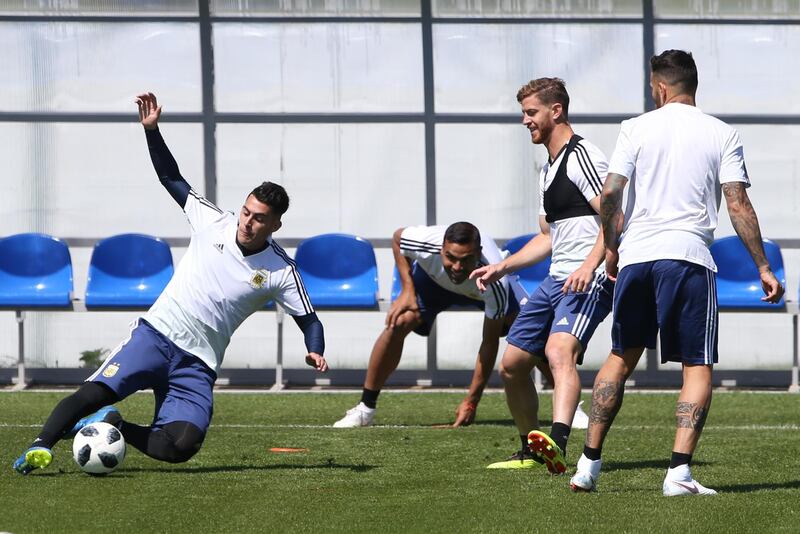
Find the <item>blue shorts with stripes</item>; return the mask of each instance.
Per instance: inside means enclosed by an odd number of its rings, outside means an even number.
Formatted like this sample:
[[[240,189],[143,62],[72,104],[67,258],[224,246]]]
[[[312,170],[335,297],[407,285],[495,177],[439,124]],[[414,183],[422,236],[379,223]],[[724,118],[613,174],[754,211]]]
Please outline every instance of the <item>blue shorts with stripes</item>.
[[[477,300],[455,293],[443,288],[433,281],[429,275],[415,262],[411,273],[417,298],[417,302],[423,323],[413,330],[420,336],[428,336],[437,315],[441,312],[451,308],[472,308],[484,311],[484,304],[483,300]],[[509,286],[508,304],[505,316],[514,315],[519,311],[519,304]]]
[[[657,334],[660,334],[662,363],[672,361],[693,364],[712,364],[718,361],[717,337],[718,331],[718,316],[715,274],[704,266],[680,260],[659,260],[625,266],[619,273],[614,298],[614,313],[612,329],[612,352],[622,354],[625,349],[643,347],[655,349]]]
[[[122,342],[108,357],[101,366],[87,381],[102,383],[111,389],[122,399],[137,391],[152,388],[156,399],[153,426],[159,427],[171,422],[180,421],[190,422],[205,432],[209,426],[213,412],[212,392],[216,374],[199,358],[181,349],[143,319],[139,318],[135,323],[129,338]]]
[[[573,335],[580,342],[582,350],[577,363],[582,363],[583,355],[596,328],[611,311],[614,285],[604,273],[596,273],[589,290],[581,293],[563,293],[562,288],[565,280],[557,281],[548,275],[522,308],[507,337],[507,343],[529,353],[544,356],[544,351],[549,335],[556,333],[567,333]]]

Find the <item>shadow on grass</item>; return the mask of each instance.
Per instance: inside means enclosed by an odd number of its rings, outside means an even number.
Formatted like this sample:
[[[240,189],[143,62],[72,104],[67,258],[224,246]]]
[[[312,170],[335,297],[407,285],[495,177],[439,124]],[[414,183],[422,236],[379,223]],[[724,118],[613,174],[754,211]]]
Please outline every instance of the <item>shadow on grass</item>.
[[[615,461],[603,462],[603,471],[628,470],[646,469],[650,468],[657,469],[662,469],[666,470],[669,466],[669,458],[662,458],[658,459],[643,460],[631,461]],[[710,465],[712,462],[697,461],[693,461],[691,466],[697,466]]]
[[[177,468],[163,467],[142,468],[144,467],[122,468],[113,474],[100,476],[96,478],[124,478],[134,473],[152,473],[156,472],[165,474],[174,473],[186,474],[215,473],[228,473],[254,471],[286,470],[299,469],[307,470],[314,469],[345,469],[357,473],[368,472],[380,466],[361,464],[357,465],[349,464],[341,464],[330,460],[324,463],[310,464],[282,464],[258,466],[254,465],[218,466],[178,467]],[[35,477],[80,476],[87,476],[83,473],[79,472],[68,473],[60,470],[58,472],[36,473]]]
[[[715,485],[712,487],[720,493],[748,493],[763,490],[796,489],[800,488],[800,480],[791,481],[780,483],[769,482],[753,484],[741,484],[722,486]]]

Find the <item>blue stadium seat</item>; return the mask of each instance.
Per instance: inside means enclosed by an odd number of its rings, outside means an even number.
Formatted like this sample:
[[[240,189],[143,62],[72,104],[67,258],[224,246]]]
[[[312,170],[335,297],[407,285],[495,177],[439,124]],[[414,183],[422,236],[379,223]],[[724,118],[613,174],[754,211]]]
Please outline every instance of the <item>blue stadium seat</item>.
[[[548,275],[551,262],[549,257],[538,263],[521,270],[516,273],[519,277],[519,281],[529,296],[533,294],[542,282]],[[507,250],[512,254],[518,251],[537,234],[526,234],[514,238],[510,240],[504,245],[503,250]]]
[[[297,249],[295,259],[312,303],[316,308],[377,308],[378,285],[376,260],[372,245],[362,238],[346,234],[331,233],[309,238],[301,242]]]
[[[70,307],[73,284],[71,257],[67,245],[55,237],[38,233],[23,233],[0,239],[0,306],[25,308],[48,307]]]
[[[174,271],[172,255],[168,244],[159,238],[140,234],[121,234],[101,240],[95,245],[90,262],[85,300],[87,308],[94,307],[148,307],[153,304],[171,278]]]
[[[709,247],[718,269],[717,278],[717,288],[719,308],[769,308],[776,309],[785,305],[783,297],[778,304],[770,304],[760,300],[764,296],[758,271],[748,252],[738,236],[729,236],[717,240]],[[763,242],[766,255],[776,277],[785,286],[785,274],[783,260],[780,247],[766,238]]]

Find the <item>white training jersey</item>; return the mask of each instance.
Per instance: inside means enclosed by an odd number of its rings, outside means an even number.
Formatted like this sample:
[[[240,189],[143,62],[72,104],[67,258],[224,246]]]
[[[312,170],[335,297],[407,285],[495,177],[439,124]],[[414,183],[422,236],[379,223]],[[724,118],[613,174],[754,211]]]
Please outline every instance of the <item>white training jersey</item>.
[[[629,178],[628,197],[624,211],[625,219],[619,250],[619,268],[632,264],[663,259],[685,260],[716,271],[716,266],[709,250],[718,221],[718,211],[721,198],[721,184],[731,182],[750,184],[745,165],[742,143],[736,130],[715,117],[706,114],[694,106],[677,103],[670,103],[658,109],[623,122],[608,172]]]
[[[404,256],[416,261],[419,265],[437,285],[451,292],[476,300],[483,301],[485,316],[491,319],[498,319],[504,317],[508,309],[509,287],[518,303],[524,304],[527,300],[527,295],[515,275],[506,276],[490,285],[486,292],[481,292],[474,281],[469,279],[460,284],[452,283],[445,270],[441,258],[441,251],[447,226],[439,226],[420,226],[408,227],[403,230],[400,237],[400,248]],[[480,229],[482,252],[479,265],[487,265],[500,262],[503,257],[494,240]]]
[[[184,209],[192,231],[189,247],[167,286],[143,318],[180,348],[198,357],[212,369],[218,371],[232,334],[248,316],[261,309],[270,301],[276,301],[292,315],[304,315],[314,312],[293,260],[271,238],[266,249],[256,254],[244,256],[236,242],[238,218],[230,212],[224,212],[206,199],[190,190]]]
[[[599,215],[573,217],[559,220],[549,223],[552,246],[551,263],[549,274],[555,280],[564,280],[581,266],[595,245],[600,229]],[[607,174],[608,162],[606,156],[598,147],[583,138],[570,153],[566,168],[567,176],[588,202],[600,195]],[[546,216],[544,197],[546,191],[551,186],[564,157],[565,150],[562,150],[554,161],[546,163],[540,172],[539,181],[540,216]],[[602,271],[605,264],[601,264],[597,270]]]

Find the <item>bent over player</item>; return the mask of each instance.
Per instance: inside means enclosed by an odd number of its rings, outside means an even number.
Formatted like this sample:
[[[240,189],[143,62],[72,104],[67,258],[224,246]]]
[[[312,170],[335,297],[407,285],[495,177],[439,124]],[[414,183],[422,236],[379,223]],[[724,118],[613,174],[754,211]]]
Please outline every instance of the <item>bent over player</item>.
[[[35,441],[12,465],[17,472],[24,474],[51,464],[53,446],[61,439],[75,433],[86,424],[97,421],[108,422],[118,427],[128,443],[152,458],[169,462],[186,462],[200,449],[210,423],[213,409],[212,390],[227,346],[233,333],[246,318],[272,299],[288,310],[303,332],[308,353],[306,363],[322,373],[326,371],[323,328],[312,307],[294,263],[271,236],[281,227],[281,216],[288,210],[289,198],[282,186],[269,182],[262,183],[248,195],[238,217],[222,210],[195,192],[183,178],[157,127],[161,109],[152,93],[138,95],[139,116],[144,127],[151,159],[160,181],[185,213],[191,228],[191,241],[170,282],[148,312],[134,322],[129,336],[112,352],[101,366],[75,393],[64,399],[55,407]],[[112,405],[138,390],[152,388],[156,398],[155,416],[151,426],[139,426],[124,420]]]
[[[463,306],[484,310],[482,337],[472,381],[467,395],[457,408],[454,426],[468,425],[472,423],[485,386],[493,370],[500,339],[507,331],[526,295],[515,276],[498,278],[482,293],[468,275],[478,266],[501,261],[502,256],[494,241],[470,222],[458,222],[448,226],[417,226],[398,229],[393,236],[392,247],[397,268],[402,284],[402,289],[387,315],[385,328],[376,341],[371,354],[360,403],[344,415],[333,427],[358,427],[372,425],[379,394],[384,384],[399,363],[405,339],[412,331],[423,336],[429,335],[437,314],[453,306]]]

